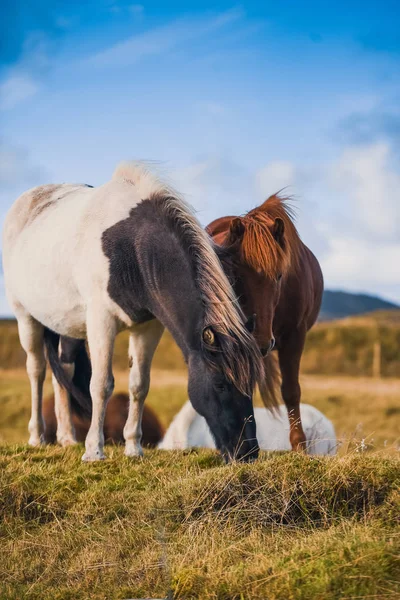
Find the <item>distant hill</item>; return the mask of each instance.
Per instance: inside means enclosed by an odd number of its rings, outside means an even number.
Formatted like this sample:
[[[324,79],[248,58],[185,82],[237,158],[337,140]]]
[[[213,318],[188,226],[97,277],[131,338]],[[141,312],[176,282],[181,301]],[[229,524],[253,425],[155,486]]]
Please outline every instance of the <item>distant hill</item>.
[[[325,290],[323,297],[319,320],[322,321],[332,320],[379,310],[388,310],[400,308],[400,306],[375,296],[364,294],[355,294],[347,292]]]

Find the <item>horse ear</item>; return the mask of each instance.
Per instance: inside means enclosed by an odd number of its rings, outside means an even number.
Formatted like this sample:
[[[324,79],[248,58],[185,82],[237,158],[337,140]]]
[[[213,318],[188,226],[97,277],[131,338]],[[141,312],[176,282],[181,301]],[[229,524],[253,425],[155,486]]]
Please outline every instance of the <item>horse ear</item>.
[[[245,227],[243,223],[241,218],[237,217],[231,221],[230,227],[230,231],[229,240],[230,244],[233,244],[242,240],[245,231]]]
[[[256,314],[252,314],[247,320],[245,325],[248,332],[252,334],[254,332],[256,325]]]
[[[276,218],[272,229],[272,234],[274,238],[281,247],[284,247],[284,228],[285,230],[284,222],[280,217]]]

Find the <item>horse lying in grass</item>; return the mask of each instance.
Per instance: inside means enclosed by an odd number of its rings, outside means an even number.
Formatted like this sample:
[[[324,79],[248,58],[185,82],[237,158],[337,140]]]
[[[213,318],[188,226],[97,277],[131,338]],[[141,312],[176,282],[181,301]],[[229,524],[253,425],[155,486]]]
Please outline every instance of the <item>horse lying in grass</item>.
[[[124,444],[123,430],[128,417],[129,405],[129,396],[125,393],[117,393],[111,397],[106,407],[104,423],[104,435],[105,443]],[[162,441],[165,431],[156,414],[150,407],[145,405],[143,410],[142,419],[142,438],[141,442],[143,447],[154,448]],[[57,421],[55,411],[55,400],[53,395],[43,400],[43,417],[45,425],[44,438],[45,443],[55,444],[57,440]],[[85,442],[86,437],[90,426],[90,419],[80,416],[72,409],[71,416],[77,442]]]
[[[188,400],[175,417],[165,433],[154,410],[144,405],[142,424],[142,445],[149,448],[158,447],[165,450],[182,449],[193,447],[215,448],[215,442],[204,418],[196,412]],[[279,406],[277,411],[273,413],[264,408],[253,408],[259,445],[262,450],[290,450],[288,417],[285,407]],[[307,451],[311,454],[327,455],[336,453],[336,439],[334,427],[330,420],[314,407],[307,404],[301,404],[302,425],[307,439]],[[104,423],[105,443],[124,444],[123,431],[128,414],[129,396],[122,392],[113,395],[108,402]],[[43,415],[45,423],[45,443],[55,443],[57,424],[54,409],[54,397],[47,397],[43,404]],[[90,426],[90,420],[80,417],[72,409],[72,418],[77,441],[84,442]]]
[[[158,447],[165,450],[184,449],[192,447],[215,448],[215,442],[204,418],[199,415],[188,400],[175,417],[167,430],[165,435]],[[307,439],[307,453],[314,455],[335,455],[337,445],[334,427],[330,420],[314,407],[306,404],[301,404],[301,415],[303,430]],[[259,445],[262,450],[290,450],[289,433],[290,427],[288,415],[285,407],[281,405],[274,413],[264,408],[255,408],[254,412],[257,429],[257,434]]]
[[[43,443],[42,395],[46,366],[44,347],[45,343],[53,376],[58,442],[64,445],[75,443],[70,407],[70,400],[91,419],[83,461],[103,460],[105,408],[113,390],[112,357],[115,337],[122,329],[130,332],[129,414],[124,430],[126,456],[141,456],[141,416],[149,387],[152,358],[165,326],[169,329],[185,357],[189,371],[188,392],[194,407],[206,418],[220,451],[227,461],[232,458],[251,460],[257,457],[258,452],[252,402],[253,388],[265,378],[262,357],[254,338],[246,327],[244,316],[209,238],[180,196],[142,165],[128,163],[117,167],[111,181],[97,188],[81,185],[47,185],[29,190],[17,199],[6,217],[3,235],[3,262],[6,292],[17,319],[20,341],[27,354],[27,371],[31,386],[30,445]],[[93,373],[82,373],[83,366],[88,366],[84,341],[87,337]]]
[[[299,381],[299,367],[307,332],[316,321],[320,307],[323,289],[323,279],[319,263],[313,254],[302,242],[293,223],[293,216],[285,198],[273,195],[260,206],[252,210],[242,217],[227,216],[213,221],[207,228],[215,243],[220,246],[219,255],[225,271],[231,280],[243,310],[247,316],[256,315],[254,335],[265,359],[265,379],[259,387],[264,404],[269,407],[278,405],[277,387],[279,382],[279,374],[274,358],[270,354],[272,349],[277,350],[281,375],[281,393],[289,415],[291,446],[293,450],[305,449],[306,437],[302,424],[300,409],[301,391]]]

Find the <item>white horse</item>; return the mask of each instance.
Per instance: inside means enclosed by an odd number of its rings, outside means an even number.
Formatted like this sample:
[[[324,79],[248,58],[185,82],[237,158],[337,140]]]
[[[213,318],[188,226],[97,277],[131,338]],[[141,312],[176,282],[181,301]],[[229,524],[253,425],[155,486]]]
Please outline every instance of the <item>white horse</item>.
[[[196,412],[188,400],[174,418],[158,448],[166,450],[183,449],[192,447],[215,448],[215,442],[204,418]],[[307,453],[315,455],[335,455],[337,445],[334,427],[331,421],[313,406],[306,404],[300,404],[301,418],[307,441]],[[255,408],[254,413],[257,429],[257,436],[261,450],[291,450],[291,446],[288,433],[290,429],[288,414],[284,406],[279,406],[276,415],[265,408]]]
[[[130,366],[129,386],[130,406],[124,433],[127,456],[141,456],[141,420],[144,401],[148,392],[152,358],[165,326],[169,328],[188,362],[190,395],[193,403],[208,421],[220,450],[227,459],[232,457],[241,439],[243,460],[255,458],[258,452],[251,397],[254,385],[263,379],[262,356],[244,322],[244,316],[207,235],[181,198],[140,164],[127,163],[117,168],[111,181],[97,188],[84,185],[47,185],[29,190],[17,199],[6,217],[3,238],[4,273],[7,296],[17,318],[20,340],[27,355],[27,371],[31,385],[32,412],[29,427],[31,446],[43,443],[42,392],[46,366],[44,348],[46,344],[52,369],[57,421],[57,440],[63,445],[76,443],[69,405],[74,397],[92,417],[83,460],[103,459],[103,423],[106,404],[113,390],[112,361],[114,341],[118,331],[130,330],[129,350]],[[80,361],[85,354],[84,338],[88,340],[92,369],[89,394],[78,386]]]

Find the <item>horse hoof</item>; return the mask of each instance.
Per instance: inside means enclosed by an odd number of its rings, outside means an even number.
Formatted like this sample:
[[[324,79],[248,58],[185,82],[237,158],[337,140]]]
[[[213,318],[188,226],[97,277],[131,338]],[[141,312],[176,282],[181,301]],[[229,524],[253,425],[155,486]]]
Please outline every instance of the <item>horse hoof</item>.
[[[307,443],[306,441],[303,441],[299,442],[292,444],[292,451],[302,454],[307,454]]]
[[[139,447],[125,448],[124,454],[128,457],[133,458],[142,458],[144,455],[143,450],[140,445]]]
[[[82,457],[82,462],[93,462],[105,460],[105,456],[102,452],[98,451],[97,451],[93,453],[91,453],[85,452],[83,456]]]
[[[64,437],[63,439],[57,440],[59,445],[62,447],[67,447],[72,446],[77,444],[77,442],[74,438],[70,438]]]
[[[29,446],[33,447],[37,447],[45,445],[44,437],[42,436],[30,436],[28,443]]]

